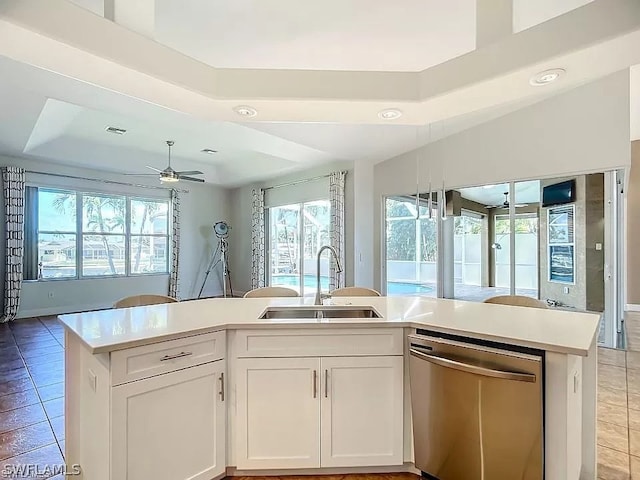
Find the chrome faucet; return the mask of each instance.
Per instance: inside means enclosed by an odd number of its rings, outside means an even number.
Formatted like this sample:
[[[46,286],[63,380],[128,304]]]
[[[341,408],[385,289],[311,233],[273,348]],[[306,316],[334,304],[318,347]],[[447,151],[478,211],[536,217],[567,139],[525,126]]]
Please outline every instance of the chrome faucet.
[[[314,305],[322,305],[325,298],[331,298],[331,294],[323,294],[321,290],[320,275],[320,267],[321,255],[325,250],[329,250],[334,258],[336,263],[336,272],[339,273],[343,271],[341,263],[337,252],[334,247],[327,245],[321,247],[318,251],[317,256],[317,270],[316,274],[317,288]]]

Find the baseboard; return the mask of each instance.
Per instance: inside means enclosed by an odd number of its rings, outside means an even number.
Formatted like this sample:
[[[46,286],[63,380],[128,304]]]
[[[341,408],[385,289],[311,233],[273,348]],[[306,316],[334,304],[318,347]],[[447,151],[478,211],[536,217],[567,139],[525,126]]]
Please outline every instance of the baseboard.
[[[420,475],[420,471],[416,469],[413,463],[407,462],[401,465],[395,466],[361,467],[338,467],[326,468],[267,470],[241,470],[234,467],[227,467],[226,471],[228,477],[271,476],[312,475],[330,475],[353,474],[369,474],[412,473]]]
[[[625,311],[638,312],[640,312],[640,305],[636,304],[626,304],[625,307]]]
[[[109,309],[113,307],[112,303],[106,303],[102,304],[92,304],[82,305],[64,306],[50,307],[38,309],[24,310],[20,309],[16,318],[19,319],[47,316],[67,314],[100,310]]]

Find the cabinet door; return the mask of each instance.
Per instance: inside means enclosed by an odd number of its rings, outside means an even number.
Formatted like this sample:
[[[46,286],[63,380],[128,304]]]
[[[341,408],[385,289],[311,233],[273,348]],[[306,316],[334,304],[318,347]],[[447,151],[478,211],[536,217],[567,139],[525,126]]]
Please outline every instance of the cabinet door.
[[[237,360],[237,468],[242,469],[262,469],[315,468],[320,466],[320,358],[250,358]]]
[[[399,356],[383,356],[379,357],[347,357],[321,358],[321,381],[322,385],[321,412],[322,449],[321,460],[322,467],[401,465],[403,461],[403,359]]]
[[[118,386],[112,388],[112,456],[111,479],[116,480],[208,480],[226,471],[225,459],[226,419],[223,394],[224,382],[225,360],[210,363]]]

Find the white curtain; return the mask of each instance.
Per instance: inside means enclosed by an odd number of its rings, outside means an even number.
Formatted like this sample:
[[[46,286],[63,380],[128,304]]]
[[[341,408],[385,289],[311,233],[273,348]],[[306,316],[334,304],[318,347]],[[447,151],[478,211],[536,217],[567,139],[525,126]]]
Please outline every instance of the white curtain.
[[[265,213],[264,190],[259,188],[252,190],[252,255],[251,286],[252,289],[264,287],[266,282],[265,271]]]
[[[25,187],[25,172],[22,168],[7,166],[1,168],[3,188],[5,231],[5,270],[3,304],[3,310],[0,322],[4,323],[15,319],[18,312],[20,301],[20,295],[23,278],[24,234],[24,209]]]
[[[330,245],[335,248],[343,268],[342,272],[338,275],[335,262],[331,262],[330,267],[329,289],[333,290],[345,285],[345,217],[344,213],[345,209],[345,182],[346,172],[341,171],[331,173],[330,177],[329,192],[331,218],[330,227]]]
[[[171,265],[169,287],[168,295],[175,298],[178,298],[179,290],[179,260],[180,238],[180,199],[179,192],[175,189],[171,191],[172,232]]]

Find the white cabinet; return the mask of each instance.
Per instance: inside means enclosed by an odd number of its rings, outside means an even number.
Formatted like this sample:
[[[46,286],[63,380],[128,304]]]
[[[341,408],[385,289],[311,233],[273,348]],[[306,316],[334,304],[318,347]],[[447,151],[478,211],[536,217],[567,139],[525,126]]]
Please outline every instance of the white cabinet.
[[[401,356],[362,357],[258,358],[239,359],[237,363],[237,465],[239,469],[270,469],[401,465],[403,461],[403,360]]]
[[[225,360],[209,363],[113,387],[112,392],[112,445],[111,478],[121,480],[208,480],[225,472],[225,431],[224,382]]]
[[[403,462],[403,358],[398,356],[384,356],[380,357],[347,357],[321,358],[323,390],[321,401],[321,466],[326,467],[399,465]]]
[[[238,360],[236,385],[237,395],[237,465],[238,469],[316,468],[320,466],[320,415],[319,390],[320,358],[250,358]]]

